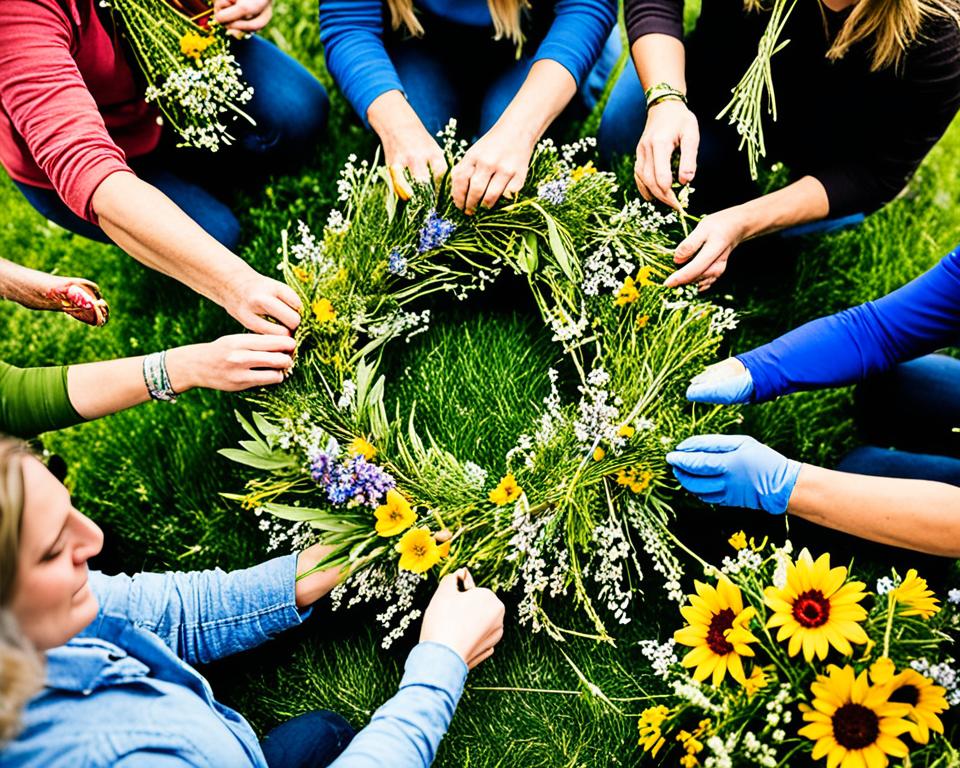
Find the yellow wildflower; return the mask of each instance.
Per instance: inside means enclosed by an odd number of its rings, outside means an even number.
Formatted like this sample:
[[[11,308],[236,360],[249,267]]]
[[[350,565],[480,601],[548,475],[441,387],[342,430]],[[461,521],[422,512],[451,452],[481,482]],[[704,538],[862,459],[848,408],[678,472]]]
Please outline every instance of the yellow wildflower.
[[[745,532],[741,530],[734,534],[728,539],[728,543],[736,550],[741,550],[747,547],[747,541]]]
[[[926,580],[918,576],[917,569],[910,568],[900,585],[891,591],[896,602],[908,609],[900,611],[901,616],[919,616],[924,619],[928,619],[940,610],[937,598],[933,597],[934,593],[928,589]]]
[[[696,768],[699,764],[698,759],[692,754],[689,753],[682,756],[679,761],[681,768]]]
[[[377,534],[383,537],[391,537],[397,535],[413,525],[417,517],[406,498],[398,491],[391,488],[387,493],[386,502],[375,510],[376,523],[375,528]]]
[[[653,475],[649,470],[641,470],[635,467],[618,470],[616,481],[618,484],[629,488],[634,493],[641,493],[648,488],[652,479]]]
[[[636,280],[636,282],[642,287],[654,286],[658,284],[650,278],[654,272],[654,268],[648,265],[640,268]]]
[[[621,307],[634,302],[639,298],[639,292],[632,277],[628,276],[618,291],[614,300],[614,304]]]
[[[373,459],[377,454],[377,449],[363,437],[355,437],[349,445],[349,451],[351,455],[358,455],[363,456],[368,461]]]
[[[887,657],[881,657],[869,667],[869,677],[874,684],[884,684],[890,681],[896,673],[896,669],[893,661]]]
[[[294,275],[300,282],[305,283],[309,281],[310,277],[308,272],[303,268],[298,265],[295,265],[291,268]]]
[[[632,426],[628,424],[624,424],[619,427],[617,433],[620,436],[629,439],[633,437],[636,433],[636,429]]]
[[[489,495],[489,500],[498,506],[502,506],[515,501],[522,495],[523,489],[518,485],[513,473],[509,473],[501,479],[498,485]]]
[[[191,31],[184,34],[180,40],[180,50],[183,55],[198,62],[204,51],[214,43],[214,38],[210,35],[202,35]]]
[[[645,328],[649,321],[650,316],[645,314],[638,317],[636,321],[636,326],[639,330]]]
[[[585,176],[595,174],[598,172],[592,161],[590,161],[583,165],[576,167],[570,174],[571,181],[575,183],[579,181]]]
[[[399,563],[400,569],[407,570],[417,573],[424,573],[437,564],[441,556],[439,547],[427,528],[416,528],[406,532],[397,545],[396,550],[401,555]]]
[[[754,667],[750,675],[742,684],[746,692],[748,697],[752,697],[756,692],[766,687],[769,681],[763,669],[759,667]]]
[[[323,298],[319,298],[313,302],[312,307],[313,312],[319,323],[323,324],[335,320],[337,313],[329,299]]]
[[[656,756],[665,743],[662,733],[661,726],[671,713],[666,706],[661,705],[645,709],[641,714],[638,721],[639,739],[639,745],[643,747],[645,752],[650,752],[652,756]]]
[[[593,453],[593,459],[598,462],[602,460],[606,455],[605,451],[601,446],[597,446]]]

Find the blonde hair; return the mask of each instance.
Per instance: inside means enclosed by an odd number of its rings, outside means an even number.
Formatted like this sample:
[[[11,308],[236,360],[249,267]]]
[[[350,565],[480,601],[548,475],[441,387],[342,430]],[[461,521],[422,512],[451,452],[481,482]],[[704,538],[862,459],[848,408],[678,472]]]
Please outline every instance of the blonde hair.
[[[0,746],[16,736],[20,729],[21,716],[24,705],[40,691],[43,685],[44,675],[42,657],[22,635],[13,617],[5,610],[0,610]]]
[[[858,0],[844,23],[827,53],[827,58],[832,61],[842,59],[851,47],[865,41],[872,40],[872,52],[871,71],[878,71],[891,67],[898,68],[902,63],[906,52],[919,36],[922,25],[929,18],[951,19],[960,26],[960,2],[956,0]],[[763,0],[745,0],[745,8],[752,11],[762,9]]]
[[[495,32],[494,40],[507,39],[519,47],[523,42],[523,36],[521,28],[521,12],[528,9],[530,5],[529,0],[487,0],[493,22]],[[386,0],[390,11],[392,29],[397,30],[403,25],[411,35],[418,37],[424,35],[424,30],[416,16],[413,6],[413,0]]]
[[[0,607],[8,606],[12,598],[19,557],[20,533],[24,499],[24,488],[22,466],[23,458],[31,454],[28,447],[20,441],[0,436]]]

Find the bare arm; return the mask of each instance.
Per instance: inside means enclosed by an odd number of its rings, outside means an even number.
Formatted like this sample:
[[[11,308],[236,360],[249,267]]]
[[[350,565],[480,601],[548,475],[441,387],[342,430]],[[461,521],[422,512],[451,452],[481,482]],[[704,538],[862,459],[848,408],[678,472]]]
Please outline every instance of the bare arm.
[[[882,543],[949,557],[960,557],[960,488],[939,482],[866,476],[835,471],[804,464],[800,472],[787,509],[789,513],[814,523]]]
[[[331,591],[336,585],[340,578],[340,568],[331,568],[326,570],[318,571],[298,580],[295,588],[297,608],[301,610],[311,605]],[[312,569],[328,554],[332,551],[333,547],[321,544],[316,544],[301,552],[298,557],[297,570],[298,574],[306,573]]]

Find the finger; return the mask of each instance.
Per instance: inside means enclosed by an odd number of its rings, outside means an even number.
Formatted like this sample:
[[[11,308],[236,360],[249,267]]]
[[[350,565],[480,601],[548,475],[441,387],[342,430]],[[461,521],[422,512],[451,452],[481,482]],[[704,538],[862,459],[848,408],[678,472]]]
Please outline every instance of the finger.
[[[691,382],[686,392],[686,398],[692,402],[701,402],[719,404],[730,404],[747,402],[753,391],[753,384],[752,377],[749,372],[745,372],[722,380],[712,380],[707,379]]]
[[[643,161],[640,172],[641,178],[652,198],[657,198],[655,171],[652,148],[647,147],[643,156]]]
[[[729,452],[735,450],[745,443],[753,439],[746,435],[729,435],[710,434],[690,436],[675,447],[674,452],[691,451],[721,453]]]
[[[248,33],[253,33],[258,32],[264,28],[268,24],[272,17],[272,12],[269,8],[259,15],[251,19],[244,19],[225,25],[227,29],[235,32]]]
[[[240,323],[247,329],[256,334],[277,335],[289,336],[290,332],[286,327],[263,316],[258,315],[252,312],[245,312],[240,315]]]
[[[246,378],[246,383],[242,385],[244,389],[261,386],[267,386],[279,384],[283,382],[285,378],[284,372],[279,370],[251,370]]]
[[[443,155],[440,154],[435,156],[428,161],[428,165],[430,173],[430,177],[435,181],[439,181],[446,173],[448,169],[447,163]]]
[[[468,664],[468,669],[472,669],[492,656],[494,652],[494,648],[489,648],[478,655],[472,658]]]
[[[490,181],[481,202],[481,206],[488,209],[493,208],[504,193],[509,183],[512,181],[513,177],[502,173],[497,173]]]
[[[676,476],[678,469],[690,476],[705,477],[720,477],[726,470],[722,462],[722,454],[699,452],[674,451],[667,454],[666,459]]]
[[[250,352],[243,356],[241,364],[252,369],[266,369],[285,370],[291,368],[293,364],[292,357],[283,353],[269,352]]]
[[[214,17],[215,21],[221,25],[226,26],[235,22],[260,14],[264,9],[253,7],[253,4],[246,2],[237,2],[215,10]]]
[[[702,293],[712,288],[716,280],[712,278],[707,278],[709,279],[704,279],[698,282],[697,287],[698,292]]]
[[[467,568],[463,568],[458,572],[459,580],[464,591],[474,589],[476,586],[472,575]]]
[[[465,204],[468,190],[470,182],[470,178],[473,173],[475,165],[473,161],[465,159],[459,163],[454,168],[451,175],[451,194],[454,204],[463,211]]]
[[[98,284],[90,280],[83,278],[69,278],[69,280],[87,290],[97,300],[102,299],[102,294]]]
[[[432,178],[429,164],[426,158],[417,156],[404,165],[409,171],[411,177],[415,180],[421,183],[428,183]],[[402,179],[404,177],[402,167],[399,172]]]
[[[448,574],[441,579],[435,593],[437,595],[449,595],[457,593],[459,590],[460,577],[459,572],[456,573]]]
[[[635,172],[634,176],[636,185],[641,196],[646,202],[651,202],[653,198],[652,194],[643,182],[639,173]]]
[[[502,638],[504,633],[504,629],[502,624],[500,624],[483,638],[480,644],[482,648],[490,648],[496,646]]]
[[[237,337],[241,346],[249,350],[254,351],[285,352],[290,354],[296,347],[296,342],[292,337],[287,336],[252,334],[242,334]]]
[[[494,174],[493,170],[482,169],[478,166],[469,180],[469,187],[466,196],[464,210],[467,215],[474,214],[477,206],[483,197]]]
[[[663,202],[675,209],[679,208],[679,202],[672,190],[673,179],[672,175],[671,162],[673,147],[672,143],[664,142],[658,144],[654,147],[653,158],[653,169],[656,185],[652,192]]]
[[[278,297],[267,297],[262,303],[263,313],[275,319],[283,326],[291,331],[295,330],[300,322],[300,315],[286,303]]]
[[[674,254],[674,261],[677,263],[683,263],[687,261],[697,253],[701,248],[708,238],[709,234],[707,229],[702,222],[676,247]]]
[[[725,489],[726,485],[723,475],[710,475],[704,476],[684,471],[682,468],[674,467],[672,472],[682,487],[689,492],[699,496],[720,493]]]
[[[504,193],[504,197],[511,199],[515,198],[522,190],[526,182],[527,174],[526,170],[521,174],[516,174],[511,178],[506,187]]]
[[[691,182],[696,174],[697,166],[697,159],[700,136],[698,130],[694,129],[690,129],[682,133],[680,140],[680,154],[678,174],[678,179],[681,184],[687,184]]]
[[[665,280],[664,285],[668,287],[673,287],[690,283],[700,278],[715,261],[723,255],[722,249],[707,242],[694,259],[681,269],[675,272]]]

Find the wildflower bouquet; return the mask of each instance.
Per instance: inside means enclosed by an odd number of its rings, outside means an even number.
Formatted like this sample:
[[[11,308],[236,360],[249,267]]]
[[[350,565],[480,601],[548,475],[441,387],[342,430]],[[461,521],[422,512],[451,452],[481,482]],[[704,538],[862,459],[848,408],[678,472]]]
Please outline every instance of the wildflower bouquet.
[[[949,630],[960,626],[960,617],[953,605],[960,602],[960,592],[951,592],[949,605],[943,608],[915,569],[880,579],[873,594],[846,567],[831,565],[829,553],[815,559],[806,549],[792,560],[789,542],[782,548],[748,543],[742,531],[729,540],[738,551],[737,558],[726,558],[713,583],[695,582],[695,592],[680,611],[686,623],[667,644],[645,641],[642,649],[657,674],[672,690],[664,702],[643,710],[639,720],[640,744],[649,756],[663,760],[673,751],[682,766],[726,767],[808,765],[824,762],[830,768],[884,768],[892,758],[905,760],[904,765],[959,766],[960,756],[940,717],[951,706],[960,703],[960,681],[947,653],[952,642]],[[682,659],[677,656],[677,645],[685,647]]]
[[[690,405],[683,396],[688,379],[713,357],[724,332],[736,323],[732,312],[698,298],[695,291],[666,290],[657,281],[667,273],[674,214],[663,216],[641,201],[618,205],[614,178],[574,159],[594,142],[586,141],[560,149],[546,141],[535,150],[525,188],[514,198],[468,218],[451,203],[448,178],[437,187],[405,181],[396,188],[388,169],[350,158],[338,183],[343,209],[331,211],[319,239],[302,222],[294,239],[284,233],[281,268],[308,308],[298,331],[298,363],[288,383],[252,398],[257,410],[243,425],[250,438],[221,454],[257,470],[243,494],[226,494],[258,514],[275,547],[324,541],[334,549],[319,567],[342,566],[347,578],[334,592],[334,606],[382,599],[386,647],[416,618],[413,595],[428,573],[439,575],[467,564],[481,583],[500,589],[521,588],[520,620],[559,639],[567,631],[550,620],[543,608],[544,597],[574,594],[599,639],[610,640],[601,611],[625,624],[642,575],[638,553],[647,551],[678,600],[681,570],[671,544],[665,450],[692,432],[725,428],[737,415],[726,409]],[[494,284],[503,269],[524,277],[566,368],[543,371],[550,385],[540,413],[498,464],[482,466],[470,455],[456,455],[418,426],[415,403],[398,403],[392,413],[385,404],[386,377],[377,371],[386,345],[429,331],[432,293],[463,299]],[[443,139],[451,168],[464,150],[448,130]]]
[[[211,22],[212,4],[211,0],[102,0],[102,4],[110,10],[117,28],[127,40],[147,83],[144,99],[157,105],[164,117],[181,137],[183,145],[216,151],[222,144],[230,145],[234,139],[228,125],[240,117],[254,125],[253,119],[241,107],[253,97],[253,89],[244,83],[239,65],[230,51],[229,41],[223,29]]]

